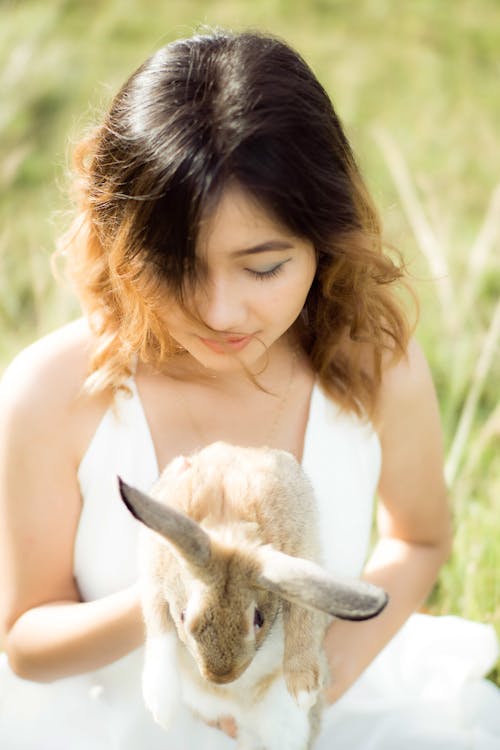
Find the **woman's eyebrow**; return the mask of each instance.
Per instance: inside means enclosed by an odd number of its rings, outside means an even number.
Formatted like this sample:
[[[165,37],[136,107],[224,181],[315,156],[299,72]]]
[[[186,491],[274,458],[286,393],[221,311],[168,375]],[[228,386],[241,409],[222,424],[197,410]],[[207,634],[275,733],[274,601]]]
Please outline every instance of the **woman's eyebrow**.
[[[237,250],[232,253],[235,257],[239,257],[247,255],[252,255],[268,251],[289,249],[293,248],[293,244],[284,240],[273,240],[248,248]]]

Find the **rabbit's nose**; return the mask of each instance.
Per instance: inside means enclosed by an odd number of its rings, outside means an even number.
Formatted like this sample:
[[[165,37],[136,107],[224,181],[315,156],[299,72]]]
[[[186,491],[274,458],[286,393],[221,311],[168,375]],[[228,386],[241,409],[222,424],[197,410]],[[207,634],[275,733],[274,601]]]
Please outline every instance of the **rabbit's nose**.
[[[216,684],[226,684],[235,680],[245,671],[251,662],[251,657],[233,666],[229,670],[205,669],[205,678]]]
[[[219,684],[226,684],[234,680],[238,675],[233,672],[235,671],[231,670],[229,672],[222,674],[215,673],[211,672],[207,673],[207,676],[210,681]]]

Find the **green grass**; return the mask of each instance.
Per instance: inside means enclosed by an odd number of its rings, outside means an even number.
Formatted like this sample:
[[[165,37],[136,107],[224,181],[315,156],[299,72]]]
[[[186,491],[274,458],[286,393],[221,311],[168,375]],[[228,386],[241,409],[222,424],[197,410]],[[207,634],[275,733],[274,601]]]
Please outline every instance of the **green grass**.
[[[75,315],[77,308],[69,293],[51,280],[48,261],[58,234],[67,225],[66,168],[69,146],[106,105],[114,91],[145,56],[170,39],[189,34],[200,24],[259,28],[282,35],[306,57],[333,98],[383,216],[388,239],[402,249],[416,283],[422,306],[418,335],[429,357],[439,395],[448,456],[447,470],[456,526],[454,551],[428,604],[433,612],[454,613],[500,625],[500,409],[499,405],[500,251],[500,141],[498,137],[500,61],[500,4],[495,0],[410,0],[404,4],[389,0],[287,0],[207,0],[86,0],[26,0],[19,2],[0,1],[0,361],[0,369],[26,343]]]

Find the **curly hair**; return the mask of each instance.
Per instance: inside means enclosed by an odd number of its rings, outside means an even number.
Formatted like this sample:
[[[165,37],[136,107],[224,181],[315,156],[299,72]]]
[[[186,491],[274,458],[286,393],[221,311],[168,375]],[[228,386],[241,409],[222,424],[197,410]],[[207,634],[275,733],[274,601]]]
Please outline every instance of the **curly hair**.
[[[380,385],[382,361],[388,352],[395,359],[405,353],[411,328],[396,289],[406,282],[401,258],[396,262],[384,253],[380,222],[330,99],[305,61],[282,40],[255,32],[233,33],[219,30],[174,42],[158,50],[127,81],[116,96],[103,123],[77,146],[74,156],[77,217],[58,247],[68,259],[68,271],[97,340],[86,385],[88,390],[122,387],[134,357],[160,367],[172,355],[176,347],[158,313],[166,289],[183,305],[183,291],[196,275],[196,244],[202,216],[216,204],[229,181],[235,181],[286,228],[313,243],[319,263],[306,303],[307,312],[297,322],[303,347],[323,387],[345,409],[372,414]],[[366,351],[372,353],[366,367]]]

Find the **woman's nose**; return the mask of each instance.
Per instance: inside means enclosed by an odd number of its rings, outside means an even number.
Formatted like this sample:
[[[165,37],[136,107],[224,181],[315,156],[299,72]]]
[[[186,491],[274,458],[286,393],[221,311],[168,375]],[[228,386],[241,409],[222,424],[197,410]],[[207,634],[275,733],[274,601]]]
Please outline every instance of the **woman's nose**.
[[[203,320],[209,327],[217,331],[224,332],[234,331],[239,332],[245,332],[244,326],[246,318],[246,308],[244,300],[236,285],[232,284],[227,280],[220,279],[207,284],[199,298],[198,306]]]

